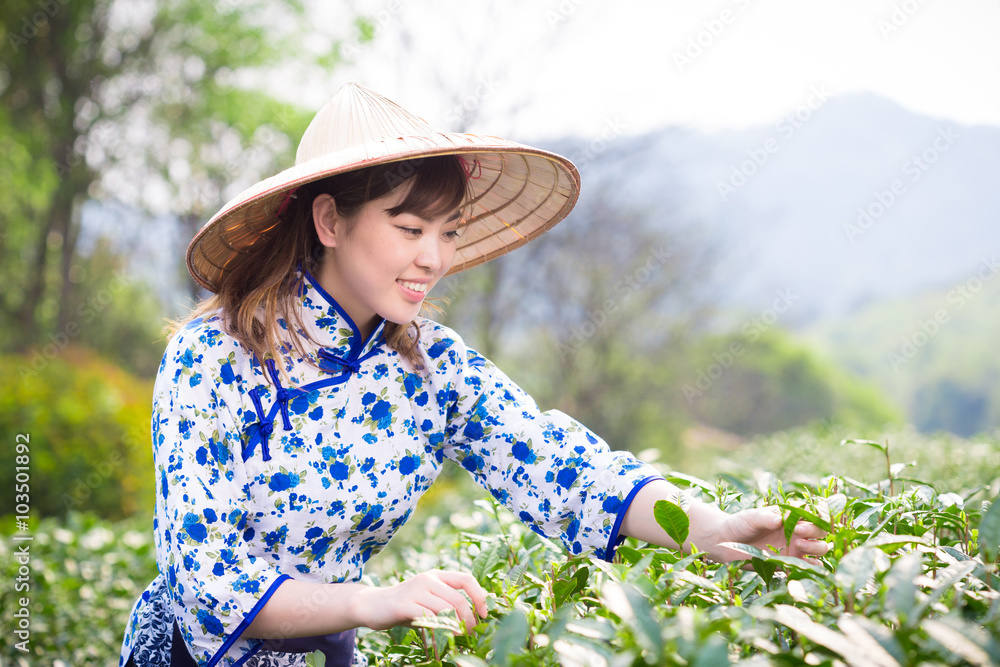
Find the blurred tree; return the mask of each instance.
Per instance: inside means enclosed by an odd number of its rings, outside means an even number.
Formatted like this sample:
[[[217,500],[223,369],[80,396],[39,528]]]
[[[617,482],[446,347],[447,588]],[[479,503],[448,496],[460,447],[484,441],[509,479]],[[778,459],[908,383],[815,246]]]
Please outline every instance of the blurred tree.
[[[749,338],[743,333],[704,337],[688,356],[682,387],[691,414],[696,420],[726,431],[742,435],[765,434],[822,420],[857,427],[879,427],[900,421],[899,413],[877,389],[822,362],[810,349],[794,341],[788,334],[772,329],[761,332],[756,330]]]
[[[107,518],[119,518],[139,512],[151,512],[153,501],[152,451],[149,442],[149,399],[153,383],[139,380],[84,348],[71,346],[58,356],[47,356],[44,347],[27,355],[0,355],[0,379],[6,389],[0,397],[0,454],[13,461],[16,434],[27,434],[31,451],[31,513],[36,516],[62,515],[73,510],[88,510]],[[12,489],[15,471],[11,465],[0,469],[0,483]],[[0,515],[13,512],[9,499],[0,509]]]
[[[87,197],[111,197],[159,214],[178,213],[190,231],[229,196],[290,152],[289,136],[300,135],[309,117],[292,106],[275,101],[248,86],[246,72],[276,67],[286,60],[314,57],[329,64],[336,60],[336,42],[331,40],[318,52],[305,50],[301,40],[317,28],[297,0],[249,0],[242,2],[103,0],[58,1],[12,0],[6,2],[0,25],[6,36],[0,66],[0,146],[10,158],[0,168],[0,176],[7,185],[0,196],[0,214],[5,222],[0,237],[0,269],[5,286],[0,302],[0,320],[9,337],[4,346],[18,351],[66,334],[73,320],[73,307],[82,297],[75,296],[81,204]]]
[[[708,245],[691,231],[670,233],[671,221],[660,218],[670,209],[665,204],[657,214],[633,209],[615,199],[617,188],[609,184],[586,193],[569,219],[524,248],[450,279],[441,292],[452,297],[446,320],[460,331],[473,331],[469,341],[479,346],[484,338],[491,341],[495,360],[529,391],[542,406],[567,411],[618,448],[639,450],[652,447],[667,451],[675,449],[683,424],[688,421],[679,389],[672,381],[678,374],[691,331],[697,329],[707,301],[701,290],[712,254]]]

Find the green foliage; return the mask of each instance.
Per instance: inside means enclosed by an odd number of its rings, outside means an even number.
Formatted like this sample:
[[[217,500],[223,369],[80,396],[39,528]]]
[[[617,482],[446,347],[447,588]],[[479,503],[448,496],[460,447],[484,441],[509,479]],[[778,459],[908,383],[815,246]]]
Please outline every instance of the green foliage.
[[[488,593],[488,616],[466,635],[455,616],[444,614],[384,632],[361,631],[358,638],[372,665],[406,664],[430,667],[597,665],[933,665],[993,664],[1000,661],[1000,625],[996,571],[1000,522],[980,483],[990,476],[970,477],[973,488],[935,486],[907,480],[890,454],[909,448],[879,441],[839,444],[831,439],[830,451],[869,452],[891,477],[868,484],[845,475],[829,475],[809,483],[781,483],[772,475],[760,476],[757,483],[739,476],[714,482],[668,472],[673,482],[729,511],[768,504],[782,508],[789,526],[802,519],[828,528],[831,551],[822,558],[809,563],[735,544],[753,558],[749,566],[714,564],[703,557],[626,541],[612,563],[567,555],[562,547],[532,532],[486,498],[471,505],[458,477],[445,479],[447,490],[436,497],[437,513],[409,527],[371,565],[370,583],[389,584],[432,566],[473,572]],[[0,658],[19,665],[59,659],[74,665],[113,664],[131,603],[156,572],[149,525],[116,525],[71,513],[64,521],[48,519],[32,529],[32,656],[19,655],[7,634],[0,645]],[[18,604],[11,586],[0,591],[3,620],[11,628]],[[9,535],[2,536],[0,554],[10,582],[17,576]],[[312,655],[309,664],[322,665],[321,655]]]
[[[654,506],[654,517],[656,521],[677,545],[683,545],[688,536],[690,523],[686,514],[678,504],[664,500],[658,500]]]
[[[127,271],[124,259],[113,252],[108,243],[101,241],[88,257],[80,259],[73,274],[77,287],[67,300],[67,321],[57,333],[49,334],[43,339],[61,348],[68,344],[76,344],[87,347],[106,359],[112,360],[127,371],[143,378],[152,378],[158,369],[167,340],[164,331],[165,320],[160,303],[147,284]]]
[[[27,434],[30,438],[30,506],[34,516],[62,515],[71,510],[87,510],[108,518],[119,518],[150,510],[153,502],[152,458],[149,433],[151,382],[141,381],[85,349],[73,346],[58,348],[53,343],[21,356],[0,356],[0,381],[6,389],[0,396],[0,454],[6,462],[13,461],[16,434]],[[0,467],[0,485],[7,489],[14,489],[14,465]],[[3,514],[14,509],[5,503]]]
[[[228,199],[227,185],[243,186],[291,162],[293,139],[301,134],[309,117],[292,104],[282,103],[246,86],[248,72],[267,77],[270,69],[293,63],[303,67],[322,55],[302,48],[302,41],[319,29],[297,0],[251,0],[238,4],[178,0],[135,11],[115,0],[56,2],[13,0],[5,4],[0,23],[4,37],[4,58],[0,60],[0,147],[7,159],[0,168],[0,177],[8,186],[0,196],[0,275],[6,288],[0,300],[0,350],[21,352],[60,332],[75,315],[74,306],[93,298],[92,285],[78,280],[89,268],[78,247],[82,204],[89,198],[109,198],[160,214],[176,212],[182,236],[188,236]],[[122,362],[137,369],[148,362],[136,359],[133,345],[122,350]],[[135,327],[128,327],[106,343],[110,348]]]
[[[823,476],[834,470],[869,487],[888,483],[885,450],[869,445],[838,446],[840,442],[858,435],[858,430],[838,423],[820,422],[809,426],[759,437],[707,465],[703,463],[698,472],[704,475],[725,474],[744,475],[746,470],[760,469],[769,471],[778,478],[815,483]],[[898,474],[898,478],[915,479],[919,470],[919,482],[939,490],[973,490],[988,484],[995,491],[1000,480],[1000,443],[996,435],[969,440],[949,434],[922,435],[909,427],[862,430],[864,438],[884,448],[888,446],[895,467],[906,466]]]
[[[690,364],[683,388],[694,418],[711,426],[742,435],[774,432],[820,420],[834,420],[856,426],[877,426],[899,421],[899,415],[875,389],[827,365],[812,350],[777,329],[762,333],[754,331],[751,337],[741,334],[706,338],[699,342],[689,356]]]
[[[470,635],[457,634],[456,618],[445,614],[421,623],[419,628],[362,633],[361,644],[373,664],[451,665],[692,664],[833,665],[992,664],[1000,659],[1000,637],[994,557],[980,558],[982,537],[999,528],[977,500],[915,484],[895,495],[839,476],[828,476],[817,484],[775,484],[757,492],[691,479],[691,491],[732,511],[769,502],[780,506],[791,521],[809,520],[829,530],[830,554],[809,563],[735,544],[753,558],[752,568],[711,563],[699,555],[685,555],[628,541],[612,563],[565,556],[561,548],[524,528],[507,515],[498,515],[482,500],[481,511],[451,516],[449,523],[431,519],[409,547],[399,552],[380,581],[385,585],[411,574],[411,566],[469,569],[469,563],[488,592],[489,614]]]
[[[0,567],[5,585],[0,588],[0,619],[6,630],[0,638],[0,663],[14,667],[59,663],[76,666],[99,667],[116,664],[127,618],[133,603],[156,574],[151,524],[144,520],[112,523],[92,516],[73,512],[61,519],[47,518],[32,526],[29,532],[15,535],[30,535],[33,540],[17,542],[11,538],[12,522],[4,521],[0,544]],[[12,632],[18,625],[15,613],[21,609],[20,598],[28,598],[30,615],[30,651],[24,654],[13,645],[20,640]],[[23,545],[29,546],[29,575],[26,590],[15,589],[21,565],[14,555]]]
[[[696,234],[668,231],[661,218],[675,216],[670,205],[647,211],[619,199],[617,188],[601,187],[582,198],[574,210],[572,222],[557,226],[521,250],[448,278],[437,290],[449,299],[446,323],[461,332],[466,341],[505,370],[545,409],[558,409],[578,419],[616,448],[624,449],[635,443],[670,454],[678,453],[681,433],[687,425],[686,405],[676,382],[686,350],[683,343],[701,308],[700,286],[708,270],[703,243]]]
[[[1000,387],[995,380],[1000,368],[995,349],[995,333],[1000,325],[1000,281],[989,277],[981,282],[973,270],[968,275],[949,286],[895,302],[873,304],[844,317],[814,325],[805,334],[841,366],[875,384],[894,402],[905,409],[907,419],[924,432],[944,430],[966,437],[1000,427]]]

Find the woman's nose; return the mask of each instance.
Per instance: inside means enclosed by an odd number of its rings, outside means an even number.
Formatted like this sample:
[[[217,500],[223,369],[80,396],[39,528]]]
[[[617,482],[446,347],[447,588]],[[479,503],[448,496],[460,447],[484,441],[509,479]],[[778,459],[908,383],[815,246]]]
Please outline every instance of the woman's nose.
[[[442,251],[440,247],[440,241],[431,235],[427,235],[416,259],[416,264],[421,267],[435,273],[440,270],[442,263]]]

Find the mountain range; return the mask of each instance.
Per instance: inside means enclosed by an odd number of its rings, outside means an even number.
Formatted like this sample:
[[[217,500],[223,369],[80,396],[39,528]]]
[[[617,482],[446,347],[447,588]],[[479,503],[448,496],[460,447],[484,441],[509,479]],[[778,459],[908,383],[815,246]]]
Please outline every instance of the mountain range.
[[[922,431],[942,430],[968,435],[1000,427],[1000,365],[994,347],[1000,331],[1000,245],[1000,127],[970,126],[917,114],[872,93],[827,97],[819,88],[809,103],[771,125],[715,133],[680,126],[602,141],[568,139],[556,148],[579,160],[584,186],[581,202],[601,191],[616,192],[622,205],[648,211],[667,234],[700,234],[713,258],[712,291],[721,311],[718,328],[735,331],[765,315],[800,336],[833,362],[878,385]],[[793,303],[779,314],[769,310],[778,295]]]
[[[664,213],[660,223],[675,230],[691,225],[707,233],[718,253],[716,286],[723,301],[750,314],[766,307],[778,290],[790,290],[801,297],[786,323],[799,328],[825,318],[844,316],[868,303],[910,296],[925,290],[956,285],[974,275],[988,258],[1000,253],[1000,127],[966,125],[916,114],[871,93],[825,98],[820,90],[810,104],[769,126],[713,133],[687,128],[666,128],[639,136],[623,136],[606,141],[598,154],[594,141],[568,140],[560,144],[569,156],[583,156],[584,192],[610,186],[621,192],[622,202]]]

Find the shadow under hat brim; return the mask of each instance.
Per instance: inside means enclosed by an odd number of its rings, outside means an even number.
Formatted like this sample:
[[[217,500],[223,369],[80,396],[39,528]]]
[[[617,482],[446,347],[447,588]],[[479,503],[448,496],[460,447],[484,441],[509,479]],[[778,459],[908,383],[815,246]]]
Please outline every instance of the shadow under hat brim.
[[[470,181],[472,196],[466,226],[458,240],[455,261],[449,273],[456,273],[503,255],[537,237],[566,217],[577,201],[580,189],[580,176],[572,162],[559,155],[495,137],[466,134],[434,133],[430,135],[401,137],[332,152],[294,166],[249,188],[226,204],[193,238],[187,250],[187,266],[194,279],[204,288],[216,292],[226,272],[238,264],[250,248],[281,224],[277,212],[286,194],[304,184],[356,169],[435,155],[463,155],[472,163]]]

